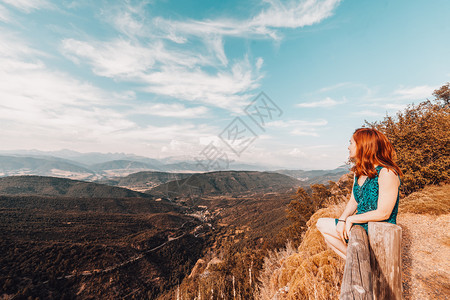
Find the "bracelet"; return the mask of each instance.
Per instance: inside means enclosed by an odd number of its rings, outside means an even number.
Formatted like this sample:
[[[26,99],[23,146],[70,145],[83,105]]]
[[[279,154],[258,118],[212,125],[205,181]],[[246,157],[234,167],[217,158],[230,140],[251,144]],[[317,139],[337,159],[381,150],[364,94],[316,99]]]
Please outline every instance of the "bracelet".
[[[345,223],[347,221],[345,220],[338,219],[338,221],[341,221]]]

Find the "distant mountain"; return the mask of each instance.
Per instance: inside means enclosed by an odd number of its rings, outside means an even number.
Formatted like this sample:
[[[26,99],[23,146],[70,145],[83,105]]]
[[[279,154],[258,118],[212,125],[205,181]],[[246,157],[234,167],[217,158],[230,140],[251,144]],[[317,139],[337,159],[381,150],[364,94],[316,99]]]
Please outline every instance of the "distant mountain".
[[[209,169],[208,161],[204,160],[199,162],[194,157],[186,155],[180,156],[174,156],[161,159],[156,159],[129,154],[119,153],[81,153],[65,149],[58,151],[20,150],[10,151],[1,150],[0,152],[5,159],[0,160],[0,176],[18,175],[22,175],[26,174],[30,175],[62,177],[75,179],[92,181],[114,177],[121,177],[142,171],[179,172],[187,173],[213,171],[217,171],[217,169]],[[268,169],[267,167],[260,165],[230,162],[228,169],[237,170],[244,170],[263,171]],[[64,162],[67,164],[60,164],[56,166],[51,166],[56,162]],[[35,160],[34,166],[28,166],[31,160]],[[78,165],[78,169],[73,168]],[[42,159],[38,162],[36,159]]]
[[[301,182],[289,176],[273,172],[243,171],[217,171],[207,173],[193,174],[189,177],[184,179],[172,181],[158,186],[145,192],[155,195],[165,195],[169,197],[185,196],[190,195],[237,195],[253,193],[275,192],[284,191],[298,187]]]
[[[0,195],[29,195],[50,196],[54,197],[58,196],[77,197],[115,198],[134,197],[151,197],[150,195],[141,193],[123,188],[88,182],[81,181],[62,178],[37,176],[12,176],[8,177],[0,178]]]
[[[59,158],[51,157],[46,157],[40,158],[32,157],[10,156],[0,155],[0,176],[25,175],[29,174],[33,175],[37,174],[47,176],[57,176],[78,179],[95,179],[95,172],[75,162]]]
[[[92,165],[89,167],[100,176],[108,178],[115,177],[126,176],[130,174],[135,173],[142,171],[155,170],[160,170],[160,168],[154,165],[148,164],[143,162],[128,160],[113,160],[115,161],[110,161]]]
[[[152,171],[176,173],[203,173],[220,170],[208,169],[208,161],[204,160],[199,162],[193,157],[185,155],[168,157],[161,159],[156,159],[121,153],[81,153],[69,150],[53,151],[48,152],[35,150],[19,150],[15,151],[0,151],[4,155],[0,155],[0,176],[25,175],[50,176],[90,181],[95,181],[111,179],[117,181],[116,177],[124,177],[134,173],[146,171]],[[337,180],[340,174],[347,172],[347,166],[343,166],[333,170],[311,170],[313,171],[279,169],[274,171],[273,167],[254,164],[248,164],[231,161],[226,170],[219,171],[270,171],[290,176],[306,183],[310,182],[325,182],[329,180]],[[152,184],[140,187],[151,188]],[[319,176],[325,176],[322,180]]]
[[[311,170],[307,171],[301,170],[276,170],[275,172],[293,177],[301,181],[306,185],[321,183],[323,184],[328,182],[329,180],[333,181],[337,181],[343,174],[347,174],[349,171],[349,166],[344,165],[332,170]]]
[[[138,161],[146,163],[153,165],[164,165],[159,160],[132,154],[118,153],[102,153],[96,152],[82,153],[66,149],[56,151],[50,151],[28,150],[4,150],[0,152],[5,155],[16,155],[34,157],[51,156],[78,162],[79,163],[85,165],[90,165],[109,161],[118,160],[127,160]]]
[[[90,168],[95,171],[101,171],[119,169],[148,169],[155,168],[155,166],[141,162],[134,161],[128,160],[113,160],[115,161],[110,161],[102,163],[91,165]]]
[[[218,170],[210,170],[208,167],[208,160],[200,160],[200,162],[191,156],[185,155],[181,155],[179,156],[172,156],[160,159],[160,161],[165,165],[160,169],[162,170],[174,172],[179,171],[187,171],[185,170],[202,172],[213,171],[220,171]],[[227,167],[228,170],[265,171],[272,168],[263,165],[242,163],[231,161]],[[224,168],[227,166],[222,166],[220,167]]]

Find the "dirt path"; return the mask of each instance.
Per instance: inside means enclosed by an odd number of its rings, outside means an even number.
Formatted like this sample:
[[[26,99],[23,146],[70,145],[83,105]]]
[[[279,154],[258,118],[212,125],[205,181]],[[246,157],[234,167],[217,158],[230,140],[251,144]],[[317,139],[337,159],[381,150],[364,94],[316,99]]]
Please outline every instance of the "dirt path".
[[[450,214],[437,216],[405,213],[398,215],[397,223],[402,227],[402,265],[403,291],[404,299],[408,300],[445,299],[450,299]]]

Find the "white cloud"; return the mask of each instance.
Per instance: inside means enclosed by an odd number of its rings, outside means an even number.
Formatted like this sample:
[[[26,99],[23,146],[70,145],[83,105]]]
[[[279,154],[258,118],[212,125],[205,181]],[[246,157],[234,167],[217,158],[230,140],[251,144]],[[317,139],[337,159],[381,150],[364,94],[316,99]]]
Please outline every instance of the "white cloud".
[[[401,88],[400,88],[395,91],[394,90],[394,95],[399,96],[397,97],[401,99],[416,100],[423,100],[427,98],[427,97],[431,97],[433,92],[433,91],[437,88],[426,85],[421,86]]]
[[[334,10],[338,5],[340,1],[338,0],[331,0],[319,1],[315,0],[295,1],[265,0],[270,4],[269,8],[263,11],[250,21],[250,27],[261,28],[271,27],[276,28],[297,28],[315,24],[331,16]]]
[[[98,147],[120,151],[139,149],[144,145],[154,149],[164,147],[171,138],[182,149],[197,149],[197,140],[210,139],[220,131],[217,127],[200,124],[173,124],[169,126],[140,125],[133,121],[131,115],[140,113],[154,116],[186,118],[208,117],[209,110],[207,106],[213,106],[240,113],[259,86],[262,76],[263,58],[259,57],[250,60],[244,52],[239,59],[228,58],[224,45],[228,36],[279,39],[277,29],[299,27],[314,24],[331,15],[339,1],[308,1],[269,1],[263,11],[246,19],[232,19],[175,21],[149,17],[144,14],[146,2],[140,0],[136,7],[126,3],[105,12],[103,7],[98,16],[108,17],[120,34],[120,38],[108,38],[97,40],[79,32],[73,37],[61,40],[60,51],[77,64],[86,64],[91,67],[94,74],[112,79],[116,82],[133,83],[136,91],[111,92],[51,68],[45,63],[48,56],[4,31],[0,31],[0,100],[0,121],[5,124],[2,128],[2,143],[13,142],[24,147],[45,146],[75,148],[86,147],[98,151]],[[45,0],[7,0],[0,7],[0,21],[7,22],[14,18],[8,14],[19,12],[30,13],[38,9],[57,7]],[[204,105],[194,107],[177,104],[156,103],[138,106],[136,99],[141,91],[172,98],[196,102]],[[314,122],[292,121],[289,128],[297,126],[298,134],[316,135],[318,130],[313,127],[326,125],[326,121],[321,120]],[[76,2],[62,4],[74,8]],[[67,26],[63,36],[70,37]]]
[[[90,43],[71,39],[62,41],[62,50],[65,55],[76,62],[86,62],[92,66],[95,73],[99,75],[121,80],[140,83],[142,91],[171,97],[183,100],[195,101],[237,112],[241,110],[250,96],[248,92],[258,87],[259,75],[247,58],[234,62],[224,69],[218,67],[215,73],[203,71],[202,66],[215,66],[210,57],[187,50],[171,50],[166,48],[161,40],[152,45],[143,46],[136,42],[117,40],[106,42],[94,42]],[[222,56],[223,62],[227,64],[226,57]]]
[[[139,125],[129,118],[127,113],[133,110],[142,112],[135,102],[135,93],[129,91],[119,92],[107,92],[91,84],[74,79],[66,73],[50,70],[39,58],[40,52],[36,51],[19,39],[1,32],[0,37],[0,98],[0,122],[2,126],[2,144],[12,145],[16,148],[31,148],[52,149],[69,148],[81,151],[109,151],[113,149],[117,151],[133,152],[148,155],[154,154],[142,152],[151,148],[157,151],[171,139],[186,140],[196,148],[198,138],[211,135],[219,131],[218,128],[202,124],[176,124],[168,126]],[[170,105],[161,103],[147,106],[150,110],[147,114],[184,117],[204,116],[209,111],[204,107],[187,108],[176,104]]]
[[[30,11],[35,10],[43,8],[47,8],[51,6],[49,2],[45,0],[0,0],[3,2],[15,7],[16,8],[23,11],[27,13],[32,12]]]
[[[297,107],[316,108],[314,107],[330,107],[335,106],[341,103],[329,97],[327,97],[324,99],[319,101],[311,102],[307,102],[296,104]]]
[[[217,58],[218,58],[222,65],[226,66],[229,63],[224,50],[223,39],[219,36],[216,35],[211,37],[205,41],[208,47]]]
[[[143,80],[147,85],[144,90],[152,93],[169,96],[175,98],[199,102],[236,112],[241,112],[242,108],[250,97],[249,91],[253,90],[259,86],[258,81],[259,77],[255,77],[252,67],[247,59],[233,64],[230,70],[218,71],[217,74],[210,74],[204,71],[196,69],[192,70],[170,66],[166,66],[159,71],[141,76]]]
[[[292,150],[288,152],[288,154],[294,157],[305,157],[307,156],[306,153],[298,148],[293,148]]]
[[[314,121],[295,120],[281,121],[283,120],[268,122],[267,125],[269,127],[276,128],[280,128],[285,130],[288,129],[290,134],[300,136],[319,136],[318,130],[329,123],[325,119],[319,119]]]
[[[259,71],[261,68],[264,62],[263,58],[259,57],[258,56],[256,63],[256,69]]]
[[[195,118],[208,117],[209,111],[207,107],[201,106],[191,108],[187,108],[181,104],[173,104],[157,103],[155,104],[140,105],[136,107],[130,112],[138,114],[152,115],[166,117],[189,118]]]
[[[105,43],[97,42],[91,44],[87,42],[78,41],[73,39],[67,39],[62,41],[62,47],[63,53],[77,63],[86,61],[93,66],[93,71],[100,76],[111,77],[124,77],[135,76],[136,73],[142,72],[152,67],[155,62],[156,51],[141,46],[131,45],[129,41],[117,40]]]
[[[258,57],[255,61],[249,61],[247,57],[239,60],[230,61],[225,52],[224,45],[224,37],[228,36],[247,37],[252,36],[277,38],[276,33],[272,28],[280,28],[284,27],[295,28],[314,24],[330,16],[339,2],[338,0],[310,1],[312,0],[282,2],[275,0],[266,2],[268,7],[252,18],[244,19],[231,19],[175,21],[157,17],[150,18],[144,14],[146,1],[134,6],[129,3],[113,6],[105,14],[105,18],[120,32],[126,35],[130,40],[119,40],[90,42],[71,39],[63,40],[61,48],[63,53],[77,63],[85,62],[91,65],[96,74],[116,79],[140,83],[142,91],[189,101],[195,101],[236,112],[240,111],[250,97],[251,91],[257,88],[262,77],[261,70],[263,59]],[[202,42],[206,47],[199,46],[198,41]],[[151,40],[151,43],[144,43],[143,40]]]
[[[313,121],[295,120],[283,121],[283,120],[268,122],[267,125],[269,127],[282,128],[297,127],[301,126],[303,127],[320,126],[324,126],[328,124],[327,120],[322,119],[318,119],[320,120]]]
[[[303,136],[312,136],[317,137],[320,135],[313,129],[295,129],[290,132],[292,135]]]
[[[10,16],[8,11],[4,6],[0,5],[0,20],[1,22],[5,22],[5,23],[9,21],[10,20]]]
[[[224,36],[245,37],[269,37],[275,39],[279,39],[279,37],[274,29],[279,28],[297,28],[315,24],[331,16],[333,12],[340,2],[340,0],[325,0],[321,1],[313,0],[289,1],[267,0],[268,8],[263,10],[253,17],[246,19],[228,19],[206,20],[173,21],[160,18],[155,18],[153,24],[158,27],[161,32],[166,32],[166,36],[177,36],[192,35],[202,37],[207,37],[212,34]]]

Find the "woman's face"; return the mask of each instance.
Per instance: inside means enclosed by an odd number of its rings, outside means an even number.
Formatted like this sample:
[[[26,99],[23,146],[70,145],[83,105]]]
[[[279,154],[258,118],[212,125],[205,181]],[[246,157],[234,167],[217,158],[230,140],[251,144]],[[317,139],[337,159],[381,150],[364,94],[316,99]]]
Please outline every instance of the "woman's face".
[[[356,143],[352,136],[351,138],[349,148],[348,146],[349,154],[350,158],[354,158],[356,154]]]

